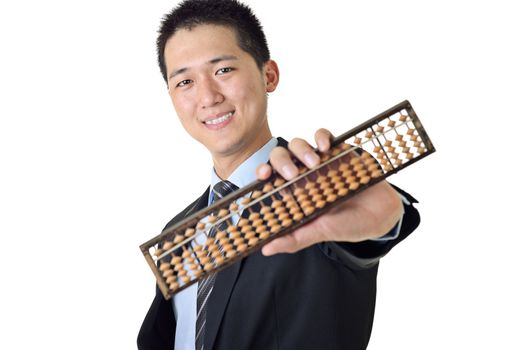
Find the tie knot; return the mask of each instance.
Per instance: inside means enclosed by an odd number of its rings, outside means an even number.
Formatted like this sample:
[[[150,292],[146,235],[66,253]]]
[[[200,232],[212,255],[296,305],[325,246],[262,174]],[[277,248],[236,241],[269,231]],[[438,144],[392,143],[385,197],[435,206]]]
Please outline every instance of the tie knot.
[[[232,183],[226,180],[218,182],[213,188],[214,198],[213,202],[214,201],[216,201],[224,197],[230,193],[235,191],[239,188],[238,187]]]

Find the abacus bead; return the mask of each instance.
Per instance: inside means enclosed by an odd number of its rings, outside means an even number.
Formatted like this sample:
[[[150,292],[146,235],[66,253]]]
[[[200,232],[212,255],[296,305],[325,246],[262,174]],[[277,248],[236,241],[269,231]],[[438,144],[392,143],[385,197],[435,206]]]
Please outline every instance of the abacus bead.
[[[257,227],[263,224],[263,219],[256,219],[258,220],[254,220],[252,223],[252,226],[255,227]]]
[[[260,210],[261,215],[262,214],[265,214],[269,212],[271,212],[272,209],[270,207],[266,206],[264,207]]]
[[[243,243],[239,245],[238,244],[237,249],[240,253],[241,252],[245,251],[247,249],[247,245],[244,243]]]
[[[277,224],[277,220],[275,219],[271,219],[269,220],[268,220],[267,224],[270,228],[271,227]]]
[[[380,170],[376,170],[372,172],[371,175],[373,178],[377,178],[378,177],[382,174]]]
[[[296,196],[300,196],[299,195],[304,193],[305,191],[304,189],[300,187],[301,188],[296,188],[294,191],[294,195]]]
[[[365,176],[361,178],[361,183],[366,184],[370,181],[370,177],[369,176]]]
[[[267,221],[273,219],[275,215],[273,212],[269,212],[264,215],[264,219]]]
[[[260,233],[260,237],[261,239],[265,239],[269,236],[269,232],[266,230]]]
[[[289,211],[291,215],[293,215],[298,212],[301,212],[299,208],[300,207],[295,206],[294,207],[289,210],[291,211]]]
[[[164,278],[174,275],[174,271],[170,269],[163,271],[162,275],[163,275]]]
[[[263,188],[262,190],[264,193],[271,192],[269,191],[273,190],[273,186],[271,184],[266,184]]]
[[[333,187],[337,190],[338,190],[345,187],[345,184],[341,182],[339,182]]]
[[[336,200],[337,196],[334,194],[330,194],[332,195],[327,196],[326,200],[329,202],[334,202]]]
[[[277,208],[281,206],[282,206],[282,202],[280,200],[276,200],[272,202],[271,207],[273,208]]]
[[[305,207],[304,210],[303,210],[306,215],[309,215],[313,213],[314,212],[314,208],[313,207],[309,205],[310,206]]]
[[[351,184],[350,182],[349,189],[350,190],[354,191],[355,190],[359,187],[359,183],[357,182],[352,182]]]
[[[341,196],[345,196],[348,192],[349,190],[346,188],[342,188],[338,190],[338,195]]]
[[[282,213],[286,212],[286,208],[285,207],[281,207],[281,206],[277,208],[274,211],[275,214],[278,215]]]
[[[281,226],[279,225],[275,225],[271,227],[271,233],[276,233],[280,231],[281,230]]]
[[[319,193],[320,189],[316,188],[312,188],[309,192],[309,196],[310,194],[311,196],[316,194]]]
[[[304,215],[300,212],[299,213],[295,213],[293,216],[293,220],[298,221],[302,219],[303,219]]]
[[[251,213],[249,216],[249,220],[253,221],[260,218],[260,213],[256,212],[255,213]]]
[[[323,197],[323,195],[319,194],[316,195],[312,197],[312,201],[315,202],[320,201]]]
[[[328,188],[323,191],[323,195],[325,196],[330,194],[334,192],[334,189],[329,187],[330,188]]]
[[[266,227],[264,226],[258,226],[255,231],[255,232],[259,234],[260,233],[264,232],[266,229]]]
[[[286,181],[282,178],[279,178],[279,177],[274,181],[274,185],[277,187],[278,187],[284,184],[285,182]]]

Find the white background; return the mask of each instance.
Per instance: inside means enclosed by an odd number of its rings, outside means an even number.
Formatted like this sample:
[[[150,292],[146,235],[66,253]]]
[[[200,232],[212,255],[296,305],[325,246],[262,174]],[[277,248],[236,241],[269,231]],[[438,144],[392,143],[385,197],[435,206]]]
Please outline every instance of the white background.
[[[338,135],[403,100],[409,98],[437,148],[436,153],[389,179],[418,198],[423,221],[417,231],[382,260],[374,328],[369,349],[521,349],[522,304],[521,252],[521,190],[519,173],[523,68],[522,37],[523,29],[522,12],[514,1],[360,1],[356,2],[248,0],[264,25],[273,56],[281,69],[281,85],[270,97],[269,116],[274,134],[289,138],[301,136],[311,140],[315,129],[326,126]],[[203,190],[209,178],[210,160],[205,150],[185,135],[174,112],[156,64],[155,39],[160,17],[172,8],[174,1],[99,1],[82,2],[56,1],[3,1],[0,6],[0,216],[1,252],[0,349],[134,349],[137,332],[154,294],[154,279],[137,246],[159,233],[167,221]]]

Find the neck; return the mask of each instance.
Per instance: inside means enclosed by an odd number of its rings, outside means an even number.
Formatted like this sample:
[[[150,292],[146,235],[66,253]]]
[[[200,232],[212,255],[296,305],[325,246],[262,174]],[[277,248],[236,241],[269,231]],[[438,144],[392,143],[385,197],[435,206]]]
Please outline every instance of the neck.
[[[262,134],[258,137],[252,142],[251,142],[245,147],[240,148],[239,150],[233,153],[226,155],[213,155],[213,159],[214,167],[216,174],[223,180],[228,178],[240,165],[268,142],[272,137],[272,135],[269,130],[267,133]]]

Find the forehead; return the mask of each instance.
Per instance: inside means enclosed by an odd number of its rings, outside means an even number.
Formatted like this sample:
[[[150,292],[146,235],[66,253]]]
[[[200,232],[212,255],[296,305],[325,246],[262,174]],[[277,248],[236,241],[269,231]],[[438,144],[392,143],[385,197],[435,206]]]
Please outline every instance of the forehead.
[[[174,35],[170,37],[166,44],[164,54],[168,72],[182,66],[192,66],[201,64],[217,56],[229,55],[240,56],[248,55],[238,45],[235,33],[232,29],[224,26],[207,24],[197,26],[190,29],[180,29]]]

